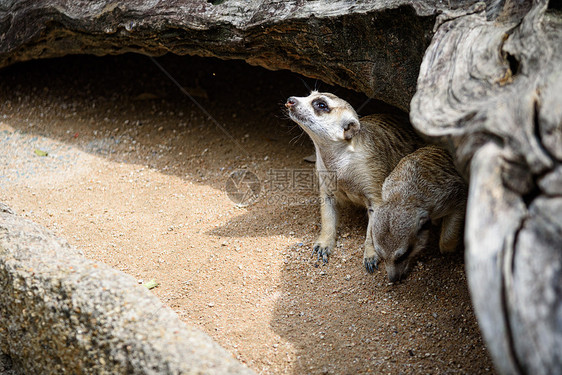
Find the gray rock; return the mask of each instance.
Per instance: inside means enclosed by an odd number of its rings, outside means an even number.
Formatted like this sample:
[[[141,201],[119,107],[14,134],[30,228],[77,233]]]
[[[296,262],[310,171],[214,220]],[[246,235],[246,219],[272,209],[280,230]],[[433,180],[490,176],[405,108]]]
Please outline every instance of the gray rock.
[[[103,374],[253,374],[204,333],[181,322],[175,313],[165,306],[143,286],[137,284],[134,278],[100,263],[84,258],[80,252],[38,225],[0,209],[0,373],[8,374],[14,370],[19,374]]]

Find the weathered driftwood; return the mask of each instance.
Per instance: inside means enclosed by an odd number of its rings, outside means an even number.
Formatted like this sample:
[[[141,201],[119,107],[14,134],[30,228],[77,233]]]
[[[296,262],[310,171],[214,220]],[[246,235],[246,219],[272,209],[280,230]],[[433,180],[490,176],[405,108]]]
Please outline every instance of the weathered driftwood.
[[[156,1],[152,0],[118,1],[103,0],[81,1],[51,0],[0,0],[0,67],[19,61],[84,53],[101,55],[137,52],[156,56],[169,52],[227,59],[245,59],[248,63],[272,69],[287,69],[327,82],[361,91],[407,110],[414,92],[420,63],[433,34],[432,30],[436,15],[443,9],[442,0],[361,0],[315,1],[291,0],[287,1],[269,0],[254,1],[238,0],[217,1],[195,0]]]
[[[468,280],[477,317],[497,368],[504,374],[562,374],[562,42],[562,11],[547,8],[547,1],[508,1],[491,9],[480,3],[449,20],[443,18],[423,61],[418,82],[418,90],[412,102],[411,117],[415,126],[424,133],[449,145],[455,152],[459,167],[470,180],[466,235],[466,256]]]

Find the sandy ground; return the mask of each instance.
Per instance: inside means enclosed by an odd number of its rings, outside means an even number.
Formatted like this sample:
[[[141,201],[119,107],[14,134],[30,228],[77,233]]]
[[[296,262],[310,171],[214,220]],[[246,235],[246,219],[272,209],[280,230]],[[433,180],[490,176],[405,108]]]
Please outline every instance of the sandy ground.
[[[289,95],[304,95],[308,92],[300,76],[286,72],[271,72],[242,63],[169,56],[157,59],[214,119],[208,117],[146,57],[132,55],[117,57],[72,57],[21,64],[0,71],[0,199],[22,215],[46,226],[84,251],[87,257],[104,262],[135,277],[140,282],[155,279],[161,286],[151,290],[187,323],[203,329],[242,362],[261,374],[454,373],[472,374],[493,372],[470,305],[462,255],[443,256],[433,249],[427,251],[405,283],[389,285],[382,271],[370,276],[362,267],[362,246],[367,219],[361,210],[345,211],[341,221],[338,248],[327,265],[318,264],[311,256],[311,244],[319,231],[319,210],[314,199],[313,165],[302,160],[314,150],[306,135],[283,116],[282,104]],[[249,170],[260,180],[260,198],[245,209],[236,206],[227,193],[240,188],[242,192],[256,185],[229,175],[239,169]],[[339,88],[336,93],[358,107],[366,101],[362,96]],[[361,114],[390,109],[371,101]]]

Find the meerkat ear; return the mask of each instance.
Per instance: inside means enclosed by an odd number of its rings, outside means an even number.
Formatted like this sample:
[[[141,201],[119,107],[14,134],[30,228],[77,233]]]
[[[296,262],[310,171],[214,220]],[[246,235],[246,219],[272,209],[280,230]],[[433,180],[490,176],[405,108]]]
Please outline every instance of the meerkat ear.
[[[350,140],[358,133],[360,129],[360,125],[358,121],[354,119],[353,119],[346,122],[343,128],[344,132],[344,137],[346,140]]]
[[[422,209],[421,209],[418,214],[418,233],[422,232],[421,231],[429,229],[429,228],[431,224],[430,218],[428,212]]]

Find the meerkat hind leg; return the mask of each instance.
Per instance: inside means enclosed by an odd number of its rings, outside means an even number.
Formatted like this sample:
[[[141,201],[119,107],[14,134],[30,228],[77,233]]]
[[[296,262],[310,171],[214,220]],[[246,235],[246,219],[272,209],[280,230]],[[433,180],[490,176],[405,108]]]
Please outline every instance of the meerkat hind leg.
[[[464,210],[458,210],[453,213],[443,218],[442,223],[440,236],[439,247],[441,253],[450,253],[455,251],[458,245],[458,242],[461,237],[461,231],[463,230],[464,216]]]
[[[313,256],[316,252],[318,261],[321,257],[324,263],[328,263],[328,258],[336,244],[337,222],[338,216],[335,198],[322,193],[321,198],[321,232],[313,247]]]

